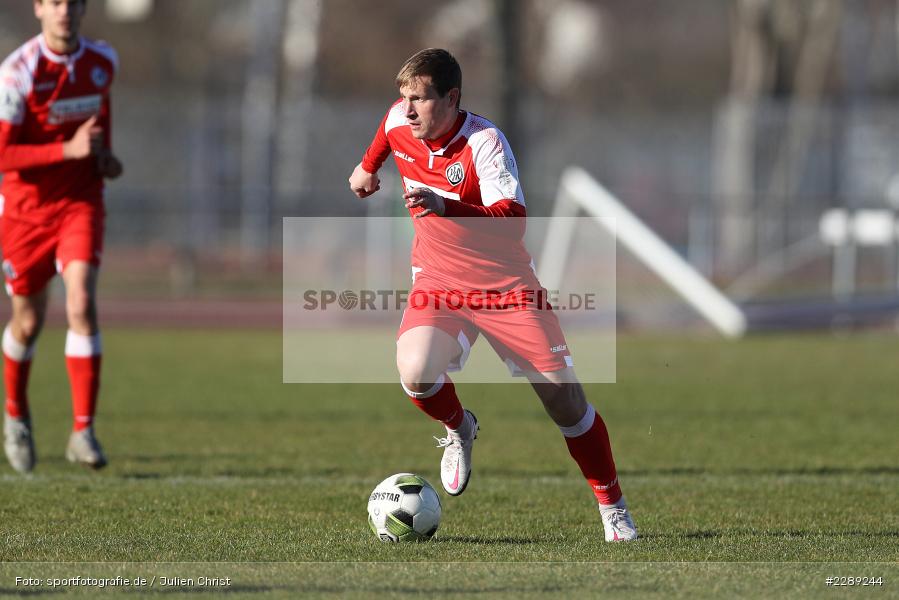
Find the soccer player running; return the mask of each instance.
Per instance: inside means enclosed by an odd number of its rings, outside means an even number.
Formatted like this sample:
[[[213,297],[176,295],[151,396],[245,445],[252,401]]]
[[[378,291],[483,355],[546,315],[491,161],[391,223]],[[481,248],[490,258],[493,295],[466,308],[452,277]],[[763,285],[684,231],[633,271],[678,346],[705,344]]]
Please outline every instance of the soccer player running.
[[[12,316],[2,335],[6,398],[4,428],[4,450],[14,470],[24,473],[32,471],[36,461],[27,392],[28,380],[36,342],[44,321],[48,298],[48,283],[58,271],[65,284],[68,327],[65,354],[73,404],[74,424],[66,451],[67,460],[94,468],[104,467],[106,458],[94,434],[93,425],[100,379],[101,345],[96,306],[96,284],[102,249],[105,212],[103,202],[104,178],[118,178],[123,166],[111,151],[109,90],[117,68],[117,55],[110,46],[80,37],[79,27],[86,10],[86,0],[31,0],[42,32],[15,51],[0,66],[0,154],[2,225],[0,232],[6,288],[11,298]]]
[[[462,406],[447,372],[461,369],[477,336],[482,333],[514,375],[526,375],[553,421],[559,426],[570,452],[588,482],[598,502],[607,541],[636,540],[637,532],[620,490],[605,423],[587,400],[573,369],[573,362],[557,319],[548,304],[534,301],[546,292],[539,284],[523,241],[526,212],[515,159],[503,134],[487,119],[460,109],[461,69],[452,55],[443,49],[425,49],[408,58],[395,79],[401,97],[386,113],[369,148],[349,179],[351,190],[362,199],[379,190],[378,171],[391,152],[403,179],[406,203],[416,228],[412,251],[413,286],[397,337],[397,364],[403,389],[416,406],[446,427],[447,436],[437,442],[444,449],[440,476],[446,493],[455,496],[465,491],[471,472],[472,447],[480,427],[473,413]],[[464,306],[449,301],[452,296],[479,299]],[[489,300],[511,296],[521,300],[510,305]]]

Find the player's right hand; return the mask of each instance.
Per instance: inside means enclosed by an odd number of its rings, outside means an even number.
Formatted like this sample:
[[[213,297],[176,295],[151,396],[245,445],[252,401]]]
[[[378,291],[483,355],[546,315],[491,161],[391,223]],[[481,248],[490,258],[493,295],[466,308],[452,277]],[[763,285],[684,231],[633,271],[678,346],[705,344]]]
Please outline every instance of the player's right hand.
[[[94,115],[89,119],[79,126],[72,138],[63,144],[63,155],[65,159],[71,159],[76,160],[99,154],[103,146],[103,129],[97,125],[98,116]]]
[[[360,198],[365,198],[371,195],[380,189],[379,178],[377,173],[369,173],[362,168],[361,162],[355,168],[349,180],[351,190]]]

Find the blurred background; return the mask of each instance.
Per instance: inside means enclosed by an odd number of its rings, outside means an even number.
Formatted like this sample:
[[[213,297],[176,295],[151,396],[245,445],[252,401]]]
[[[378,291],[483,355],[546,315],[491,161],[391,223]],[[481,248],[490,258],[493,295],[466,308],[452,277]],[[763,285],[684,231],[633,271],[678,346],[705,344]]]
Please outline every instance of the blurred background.
[[[107,187],[108,224],[101,297],[104,322],[167,323],[281,325],[281,217],[402,215],[392,164],[384,167],[384,190],[369,202],[358,201],[345,183],[397,92],[392,81],[403,60],[422,47],[446,47],[458,57],[464,72],[463,106],[498,123],[517,154],[530,216],[553,215],[563,170],[579,165],[706,278],[747,311],[751,328],[895,326],[899,292],[899,107],[899,4],[894,0],[696,0],[664,3],[646,0],[386,0],[376,3],[347,0],[89,0],[84,35],[109,41],[120,53],[121,69],[114,90],[114,146],[126,165],[126,176]],[[641,261],[619,251],[618,275],[620,329],[708,329],[707,325]],[[28,1],[0,5],[0,54],[6,55],[39,31]]]

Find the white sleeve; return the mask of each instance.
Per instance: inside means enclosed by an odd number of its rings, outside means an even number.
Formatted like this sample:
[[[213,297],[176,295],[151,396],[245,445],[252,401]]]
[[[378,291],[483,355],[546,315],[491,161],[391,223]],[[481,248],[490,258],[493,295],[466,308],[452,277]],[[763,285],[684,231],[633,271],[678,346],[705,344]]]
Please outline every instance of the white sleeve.
[[[21,81],[14,71],[4,67],[0,72],[0,121],[5,121],[15,125],[21,125],[24,121],[26,110],[26,95],[21,85]]]
[[[91,43],[94,49],[112,63],[113,67],[113,75],[117,74],[119,70],[119,57],[117,51],[110,45],[103,41],[97,41]]]
[[[109,53],[110,59],[113,64],[113,74],[117,75],[120,67],[119,56],[116,50],[109,45]]]
[[[484,206],[489,206],[504,199],[513,200],[525,206],[523,193],[520,185],[517,164],[507,141],[503,135],[498,129],[491,127],[478,132],[470,138],[476,171],[479,181],[482,202]]]

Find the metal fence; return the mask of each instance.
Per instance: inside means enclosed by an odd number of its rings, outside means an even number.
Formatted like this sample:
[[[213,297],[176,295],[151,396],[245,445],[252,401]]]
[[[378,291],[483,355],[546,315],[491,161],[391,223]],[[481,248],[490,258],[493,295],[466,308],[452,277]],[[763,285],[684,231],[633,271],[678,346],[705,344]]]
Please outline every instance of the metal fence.
[[[576,163],[599,178],[645,222],[707,274],[727,284],[761,264],[782,257],[783,277],[789,277],[791,248],[818,235],[821,217],[829,207],[896,209],[887,200],[888,186],[899,169],[899,114],[890,106],[817,107],[816,127],[800,158],[785,167],[778,162],[790,116],[787,106],[766,105],[759,112],[752,152],[754,189],[747,190],[740,209],[714,193],[716,170],[721,168],[715,142],[720,115],[714,112],[656,113],[562,111],[536,100],[527,103],[525,124],[515,142],[530,215],[549,215],[562,169]],[[248,218],[243,197],[249,190],[242,184],[241,97],[150,97],[125,91],[116,96],[116,144],[128,167],[127,177],[109,186],[109,246],[118,248],[171,247],[173,254],[203,258],[242,255],[242,225]],[[266,226],[264,255],[279,253],[281,217],[367,215],[369,208],[349,192],[346,182],[392,98],[379,103],[319,97],[310,102],[284,106],[279,112],[271,205],[261,217]],[[806,293],[830,293],[829,251],[821,241],[818,262],[809,259],[800,271],[802,278],[786,280]],[[861,256],[864,285],[877,290],[895,287],[895,273],[888,278],[879,264],[896,249],[892,247],[865,250]],[[742,231],[746,239],[740,269],[728,271],[720,264],[722,238],[729,228]],[[789,196],[777,197],[774,176],[791,180]],[[402,214],[398,194],[390,214]],[[768,289],[784,288],[774,277]]]

